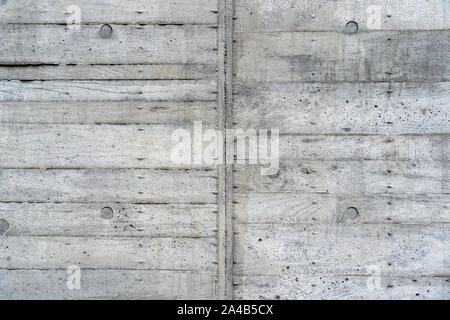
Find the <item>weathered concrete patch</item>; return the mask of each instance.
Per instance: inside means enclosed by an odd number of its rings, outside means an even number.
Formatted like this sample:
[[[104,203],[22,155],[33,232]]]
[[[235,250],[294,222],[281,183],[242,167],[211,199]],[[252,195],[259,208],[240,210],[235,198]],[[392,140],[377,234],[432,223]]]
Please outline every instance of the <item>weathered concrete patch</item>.
[[[3,219],[0,219],[0,235],[4,235],[9,228],[9,224],[7,220]]]

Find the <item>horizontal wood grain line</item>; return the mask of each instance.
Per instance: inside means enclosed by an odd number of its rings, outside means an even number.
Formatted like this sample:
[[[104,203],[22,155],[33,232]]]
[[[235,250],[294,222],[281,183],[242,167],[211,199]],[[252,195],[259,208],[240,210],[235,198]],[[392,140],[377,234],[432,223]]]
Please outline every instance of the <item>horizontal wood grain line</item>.
[[[333,31],[344,32],[346,23],[350,21],[357,21],[360,33],[375,30],[421,30],[448,29],[450,25],[446,18],[450,9],[446,0],[417,0],[413,1],[407,0],[398,1],[380,0],[375,2],[370,0],[361,0],[356,3],[351,0],[316,2],[318,1],[312,0],[297,2],[269,4],[264,0],[237,0],[235,4],[235,32],[270,32],[280,30],[304,31],[308,30],[321,31]]]
[[[268,82],[337,81],[390,81],[394,80],[421,81],[449,81],[449,72],[447,66],[449,55],[448,45],[450,33],[437,31],[415,32],[379,32],[359,33],[353,35],[334,33],[316,33],[312,32],[268,34],[243,34],[235,35],[236,40],[235,49],[236,59],[235,70],[236,80],[252,83]]]
[[[217,110],[216,101],[207,101],[185,102],[179,101],[167,102],[145,101],[111,101],[107,102],[81,101],[77,102],[69,101],[61,103],[56,101],[48,102],[29,102],[18,101],[14,102],[0,102],[0,123],[45,125],[50,124],[113,125],[163,125],[183,127],[191,126],[196,121],[201,120],[204,126],[211,126],[217,122]]]
[[[244,224],[303,224],[307,225],[328,224],[414,224],[418,225],[439,224],[450,224],[450,194],[422,195],[398,195],[394,194],[374,195],[370,196],[358,195],[311,194],[297,193],[255,193],[235,194],[234,199],[234,214],[236,219],[235,223]],[[350,206],[357,209],[359,214],[355,219],[351,219],[346,216],[346,211]]]
[[[21,64],[10,65],[5,64],[0,66],[0,79],[13,80],[82,80],[198,80],[211,79],[217,77],[216,67],[213,65],[191,64],[93,64],[78,65],[46,64],[31,65]]]
[[[367,276],[333,275],[326,275],[311,272],[297,275],[257,276],[235,276],[235,298],[256,299],[313,299],[320,300],[329,299],[333,300],[378,299],[408,299],[412,300],[435,299],[441,300],[450,298],[449,279],[445,277],[428,277],[424,275],[418,274],[411,277],[395,275],[375,278]]]
[[[116,80],[88,80],[66,81],[62,80],[58,81],[30,81],[0,80],[0,102],[46,102],[95,101],[141,101],[216,101],[217,89],[216,80],[165,80],[161,81],[153,80],[130,81]]]
[[[187,26],[207,26],[212,28],[217,29],[217,25],[213,22],[193,22],[189,23],[179,22],[162,22],[164,21],[147,22],[141,21],[137,21],[123,22],[113,22],[107,23],[111,26],[170,26],[180,27]],[[0,23],[0,25],[23,26],[39,26],[43,25],[54,26],[64,26],[69,29],[72,24],[65,22],[9,22],[7,23]],[[78,24],[80,27],[85,26],[90,26],[94,25],[97,26],[101,26],[106,23],[103,21],[92,21],[90,22],[81,22]]]
[[[0,270],[0,299],[135,299],[214,299],[216,295],[216,282],[217,276],[215,271],[192,270],[182,271],[170,269],[166,270],[101,269],[93,269],[85,268],[81,269],[81,290],[69,290],[67,286],[68,275],[67,267],[55,270],[33,269],[26,270],[22,269]]]
[[[450,177],[448,173],[449,167],[448,161],[428,161],[358,160],[329,161],[313,160],[281,160],[278,173],[272,176],[262,175],[260,166],[252,165],[236,165],[234,177],[235,185],[235,192],[239,193],[264,192],[286,192],[360,195],[383,194],[446,194],[450,192]]]
[[[319,274],[361,274],[367,265],[378,265],[384,275],[439,274],[450,274],[450,252],[446,249],[450,242],[450,236],[445,225],[349,225],[345,224],[311,225],[243,225],[237,224],[235,228],[235,274],[266,275],[264,274],[292,275],[305,270]]]
[[[234,126],[242,128],[255,128],[278,129],[282,135],[305,135],[309,134],[332,135],[409,134],[448,134],[450,130],[448,103],[448,92],[450,87],[448,82],[425,83],[410,82],[406,83],[360,83],[356,84],[344,83],[317,83],[313,84],[297,83],[282,83],[248,84],[240,82],[235,87],[234,107],[236,111],[234,115]]]
[[[450,157],[449,144],[450,136],[445,134],[419,135],[381,135],[283,135],[279,137],[278,156],[281,161],[302,160],[321,160],[325,161],[342,160],[366,160],[370,161],[374,160],[417,161],[428,161],[432,160],[439,161],[447,161]],[[240,153],[234,158],[248,163],[249,154],[255,154],[248,151],[245,157]]]
[[[288,29],[287,30],[281,29],[277,29],[269,31],[262,31],[264,30],[256,31],[237,31],[233,33],[239,36],[239,35],[250,34],[266,34],[271,35],[269,34],[288,33],[328,33],[333,34],[331,33],[342,34],[348,34],[340,24],[339,28],[333,29],[324,30],[318,29],[306,29],[302,30]],[[370,30],[366,30],[364,31],[360,30],[359,33],[384,32],[434,32],[432,31],[440,32],[444,32],[448,31],[448,28],[423,29],[420,28],[416,29],[398,29],[392,28],[394,29]]]
[[[0,205],[0,219],[7,221],[8,227],[3,234],[9,237],[18,236],[42,236],[92,237],[177,238],[215,238],[217,226],[216,218],[217,204],[179,204],[160,205],[151,204],[99,203],[2,203]],[[108,208],[107,213],[104,212],[104,208]]]
[[[138,0],[117,2],[112,0],[101,1],[79,0],[75,3],[70,0],[44,0],[39,3],[28,0],[21,0],[19,1],[10,1],[6,2],[0,6],[0,20],[4,23],[75,23],[77,10],[79,7],[80,18],[79,23],[83,24],[87,24],[95,22],[106,23],[155,23],[184,24],[217,24],[217,0],[154,0],[150,1]]]
[[[107,239],[103,238],[57,237],[34,237],[22,236],[20,237],[1,237],[0,242],[1,249],[0,256],[0,267],[5,268],[66,268],[71,265],[77,265],[81,268],[126,268],[149,270],[147,269],[208,270],[212,271],[216,269],[215,239],[210,238],[194,239],[144,238],[137,239],[116,237]]]
[[[113,32],[110,38],[101,38],[99,25],[87,25],[79,29],[68,29],[63,25],[0,25],[0,33],[2,37],[2,50],[0,54],[0,65],[9,63],[16,64],[44,64],[91,64],[104,63],[113,64],[120,63],[127,64],[155,63],[164,64],[168,63],[209,64],[215,64],[217,60],[217,30],[208,26],[200,25],[167,26],[151,25],[142,26],[136,25],[113,25]],[[21,46],[17,49],[17,39],[21,39]]]
[[[124,169],[110,170],[66,170],[0,169],[0,176],[2,183],[0,187],[0,200],[12,202],[30,201],[51,202],[128,202],[137,203],[141,202],[148,203],[216,203],[217,193],[217,180],[215,171],[181,170],[128,170]]]
[[[0,168],[66,168],[70,169],[97,168],[160,169],[182,168],[213,169],[215,164],[195,164],[193,152],[191,152],[192,163],[178,163],[173,155],[173,151],[179,144],[179,138],[173,139],[173,133],[177,130],[182,129],[194,136],[193,124],[188,124],[182,127],[174,125],[131,125],[127,126],[93,125],[34,125],[0,124],[0,130],[3,134],[0,138]],[[205,130],[214,126],[203,125]]]

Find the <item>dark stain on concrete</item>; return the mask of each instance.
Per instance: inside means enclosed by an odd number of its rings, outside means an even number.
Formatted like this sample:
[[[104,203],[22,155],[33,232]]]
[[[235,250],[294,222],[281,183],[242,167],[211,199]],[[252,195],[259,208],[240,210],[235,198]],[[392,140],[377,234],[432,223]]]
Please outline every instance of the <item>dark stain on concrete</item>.
[[[4,219],[0,219],[0,235],[4,235],[9,228],[10,225],[9,225],[8,221]]]

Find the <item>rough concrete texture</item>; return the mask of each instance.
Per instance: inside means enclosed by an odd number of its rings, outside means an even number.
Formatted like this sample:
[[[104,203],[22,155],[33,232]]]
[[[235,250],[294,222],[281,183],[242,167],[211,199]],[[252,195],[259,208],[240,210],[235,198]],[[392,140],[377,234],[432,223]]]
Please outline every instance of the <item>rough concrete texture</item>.
[[[450,107],[449,84],[450,2],[446,0],[334,0],[130,0],[126,1],[60,0],[1,0],[0,5],[0,275],[0,299],[395,299],[450,299],[450,176],[449,163]],[[182,164],[172,162],[173,132],[181,128],[195,133],[194,121],[201,121],[205,129],[279,129],[279,173],[263,176],[258,165],[222,165]]]

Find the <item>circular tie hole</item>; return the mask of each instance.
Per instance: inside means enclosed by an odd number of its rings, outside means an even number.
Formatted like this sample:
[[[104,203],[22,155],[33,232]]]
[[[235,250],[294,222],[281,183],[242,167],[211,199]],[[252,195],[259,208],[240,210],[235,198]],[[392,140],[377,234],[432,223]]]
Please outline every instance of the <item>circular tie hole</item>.
[[[100,30],[100,33],[101,37],[106,38],[110,38],[112,36],[113,30],[111,26],[107,24],[103,24]]]
[[[356,33],[358,30],[358,25],[355,21],[351,21],[346,24],[346,32],[350,34]]]
[[[114,214],[112,208],[108,207],[104,207],[103,209],[102,207],[100,214],[101,218],[106,219],[112,219]]]
[[[356,219],[358,217],[359,213],[357,209],[353,207],[351,207],[347,209],[345,213],[347,218],[352,219]]]

